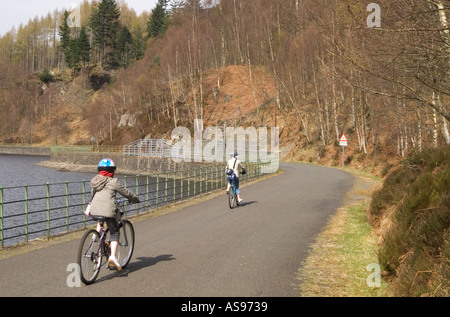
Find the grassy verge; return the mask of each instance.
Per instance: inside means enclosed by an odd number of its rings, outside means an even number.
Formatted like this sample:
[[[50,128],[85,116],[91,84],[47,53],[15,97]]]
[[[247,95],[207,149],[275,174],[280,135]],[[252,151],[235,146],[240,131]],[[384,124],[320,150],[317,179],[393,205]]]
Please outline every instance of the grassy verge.
[[[378,237],[369,223],[368,214],[368,208],[371,194],[380,182],[366,176],[362,178],[361,173],[352,172],[357,178],[356,184],[352,191],[347,195],[350,202],[343,207],[331,218],[326,227],[311,247],[309,256],[298,273],[300,296],[311,297],[381,297],[392,296],[387,283],[382,279],[377,279],[375,268],[379,267],[377,254],[378,248]],[[380,285],[372,285],[379,281]]]

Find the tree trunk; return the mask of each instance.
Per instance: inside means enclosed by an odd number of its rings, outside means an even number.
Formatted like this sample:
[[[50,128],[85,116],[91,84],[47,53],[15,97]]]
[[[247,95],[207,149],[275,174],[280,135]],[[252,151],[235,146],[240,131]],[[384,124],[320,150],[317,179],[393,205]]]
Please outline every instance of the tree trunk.
[[[447,120],[441,115],[439,115],[442,121],[442,125],[441,128],[444,139],[447,145],[450,144],[450,134],[448,129]],[[442,105],[440,95],[440,94],[436,92],[434,93],[433,94],[433,98],[435,101],[435,106],[442,110]]]
[[[436,109],[433,109],[433,144],[434,148],[438,148],[438,121],[437,117],[438,115]],[[433,97],[432,101],[435,106],[436,106],[436,94],[437,93],[433,92]]]

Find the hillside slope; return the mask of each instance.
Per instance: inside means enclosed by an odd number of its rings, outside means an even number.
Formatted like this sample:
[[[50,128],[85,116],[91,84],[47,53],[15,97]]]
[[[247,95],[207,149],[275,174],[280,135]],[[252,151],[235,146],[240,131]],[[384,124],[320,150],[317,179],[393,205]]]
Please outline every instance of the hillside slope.
[[[135,114],[142,122],[119,127],[122,118],[131,114],[126,106],[114,106],[121,103],[122,94],[129,94],[128,98],[136,103],[143,103],[133,94],[141,77],[133,75],[133,71],[107,74],[97,74],[95,69],[88,74],[82,74],[68,82],[57,81],[44,85],[38,85],[41,92],[37,100],[36,117],[31,127],[23,121],[24,128],[3,138],[4,142],[10,139],[9,143],[31,143],[37,145],[84,145],[91,144],[91,137],[95,135],[97,144],[112,145],[123,145],[144,137],[169,139],[174,125],[170,115],[153,118],[151,124],[137,108]],[[316,136],[308,141],[305,135],[304,122],[297,110],[284,107],[278,108],[274,77],[265,66],[247,66],[230,65],[225,67],[208,70],[203,77],[201,88],[196,90],[197,96],[201,101],[201,112],[197,116],[204,119],[204,127],[213,126],[231,126],[280,127],[280,143],[282,159],[289,161],[301,161],[312,162],[330,166],[341,166],[342,150],[335,142],[324,146]],[[349,145],[345,150],[345,165],[367,170],[379,175],[384,174],[399,161],[390,151],[365,153],[357,146],[354,133],[348,133]],[[186,111],[180,118],[178,125],[185,126],[192,130],[193,107],[193,91],[189,89],[183,102],[176,105],[178,111]],[[108,131],[99,137],[96,133],[96,124],[100,121],[108,126]],[[92,80],[101,76],[106,76],[112,78],[100,87],[94,86]],[[311,131],[318,124],[314,114],[309,114]],[[109,111],[98,110],[109,106],[113,105]],[[135,66],[142,69],[144,61]],[[128,86],[123,86],[124,80]]]
[[[395,295],[400,296],[450,296],[450,147],[419,153],[402,163],[401,167],[392,172],[385,180],[383,188],[373,196],[370,213],[372,223],[382,237],[379,260],[385,271],[387,279],[391,282]]]

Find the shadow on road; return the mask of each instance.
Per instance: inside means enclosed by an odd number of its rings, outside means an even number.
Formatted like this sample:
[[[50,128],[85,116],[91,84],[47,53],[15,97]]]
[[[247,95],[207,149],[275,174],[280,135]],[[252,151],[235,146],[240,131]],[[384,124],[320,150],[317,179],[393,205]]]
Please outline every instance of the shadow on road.
[[[156,257],[139,257],[135,259],[139,261],[134,261],[130,262],[126,269],[126,271],[131,272],[133,272],[146,267],[152,266],[160,262],[167,261],[171,261],[176,259],[172,256],[174,255],[166,254],[168,255],[160,255]]]
[[[258,202],[256,201],[249,201],[247,202],[245,201],[241,203],[240,204],[239,206],[241,207],[249,205],[250,205]]]
[[[96,281],[96,283],[111,279],[115,277],[123,277],[128,276],[128,274],[139,270],[143,268],[148,267],[155,265],[160,262],[167,261],[171,261],[177,259],[169,254],[164,255],[160,255],[155,257],[140,257],[131,260],[127,267],[120,272],[116,271],[101,278]]]

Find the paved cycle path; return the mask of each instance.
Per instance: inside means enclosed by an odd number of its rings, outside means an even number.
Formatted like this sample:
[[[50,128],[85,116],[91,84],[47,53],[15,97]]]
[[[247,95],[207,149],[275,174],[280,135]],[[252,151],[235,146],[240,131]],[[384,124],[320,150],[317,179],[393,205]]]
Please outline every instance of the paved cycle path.
[[[242,187],[244,204],[235,210],[229,209],[225,191],[219,196],[168,214],[134,223],[136,234],[136,246],[130,265],[121,272],[108,271],[103,267],[95,284],[89,286],[69,287],[67,282],[77,281],[70,278],[72,272],[71,263],[75,263],[79,240],[64,242],[10,258],[0,260],[0,296],[92,296],[211,297],[276,297],[299,296],[297,273],[308,252],[309,247],[328,220],[342,204],[346,192],[353,187],[354,177],[342,170],[303,164],[281,163],[284,174]]]

